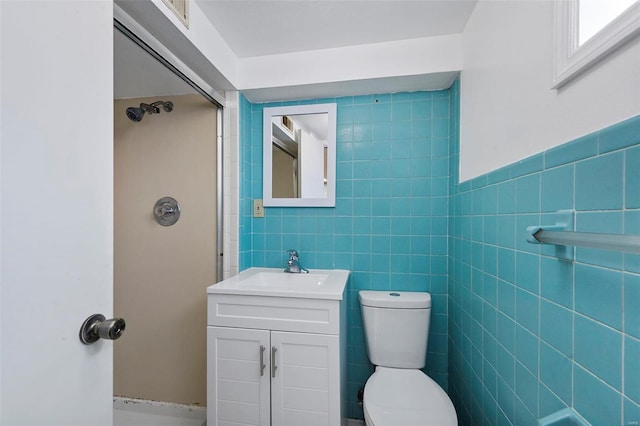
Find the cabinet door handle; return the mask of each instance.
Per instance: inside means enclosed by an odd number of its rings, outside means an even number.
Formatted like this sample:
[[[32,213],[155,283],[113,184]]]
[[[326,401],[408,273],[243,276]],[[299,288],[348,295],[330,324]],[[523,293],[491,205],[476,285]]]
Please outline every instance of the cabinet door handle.
[[[277,370],[276,361],[276,356],[277,348],[274,346],[272,346],[271,351],[271,368],[272,378],[275,378],[276,368]]]
[[[264,363],[264,356],[265,346],[261,345],[260,346],[260,350],[259,354],[260,360],[259,364],[260,376],[263,376],[264,374],[264,370],[266,366]]]

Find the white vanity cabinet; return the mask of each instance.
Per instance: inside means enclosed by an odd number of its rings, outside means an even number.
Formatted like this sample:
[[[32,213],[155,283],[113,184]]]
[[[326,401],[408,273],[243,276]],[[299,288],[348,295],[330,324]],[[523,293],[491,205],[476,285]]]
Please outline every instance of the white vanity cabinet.
[[[223,327],[208,327],[208,390],[209,424],[218,425],[326,425],[339,424],[340,412],[340,376],[338,336]]]
[[[276,292],[264,294],[253,292],[226,294],[224,285],[218,288],[211,286],[208,291],[207,370],[207,426],[249,425],[274,426],[333,426],[346,425],[346,306],[341,293],[338,299],[334,291],[332,298],[306,297],[295,297]]]

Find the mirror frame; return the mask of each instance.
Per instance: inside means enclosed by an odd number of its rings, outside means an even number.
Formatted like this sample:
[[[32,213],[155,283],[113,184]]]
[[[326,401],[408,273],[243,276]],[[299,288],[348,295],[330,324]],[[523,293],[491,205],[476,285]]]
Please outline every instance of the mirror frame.
[[[267,107],[263,109],[263,206],[268,207],[335,207],[336,181],[336,137],[337,103],[323,103],[321,104],[297,105],[277,107]],[[312,114],[319,114],[327,112],[328,116],[327,159],[327,198],[272,198],[272,120],[274,116]]]

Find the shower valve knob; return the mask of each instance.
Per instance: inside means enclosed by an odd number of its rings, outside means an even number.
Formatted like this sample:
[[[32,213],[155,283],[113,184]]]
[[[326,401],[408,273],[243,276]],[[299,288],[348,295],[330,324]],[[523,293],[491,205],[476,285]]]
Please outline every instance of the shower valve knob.
[[[178,203],[174,198],[170,197],[164,197],[159,199],[154,206],[153,213],[157,222],[163,226],[170,226],[176,223],[180,216],[180,207]]]
[[[105,316],[101,314],[94,314],[87,318],[82,325],[79,336],[82,343],[87,345],[94,343],[100,339],[115,340],[122,336],[125,329],[125,321],[121,318],[113,318],[107,320]]]
[[[160,207],[158,212],[156,213],[165,217],[170,216],[174,213],[174,210],[171,205],[167,204],[165,204]]]

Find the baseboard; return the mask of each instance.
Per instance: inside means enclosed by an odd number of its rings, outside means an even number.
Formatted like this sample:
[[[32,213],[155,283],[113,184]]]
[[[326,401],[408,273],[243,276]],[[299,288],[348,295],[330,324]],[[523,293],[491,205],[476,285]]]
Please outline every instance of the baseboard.
[[[206,426],[206,407],[192,406],[178,404],[122,397],[113,397],[114,409],[118,410],[169,417],[187,419],[202,420],[202,426]],[[347,418],[347,426],[365,426],[364,420],[359,419]]]
[[[161,416],[186,419],[201,420],[204,426],[206,423],[206,407],[184,405],[172,403],[146,400],[123,397],[113,397],[114,410],[119,410]]]

